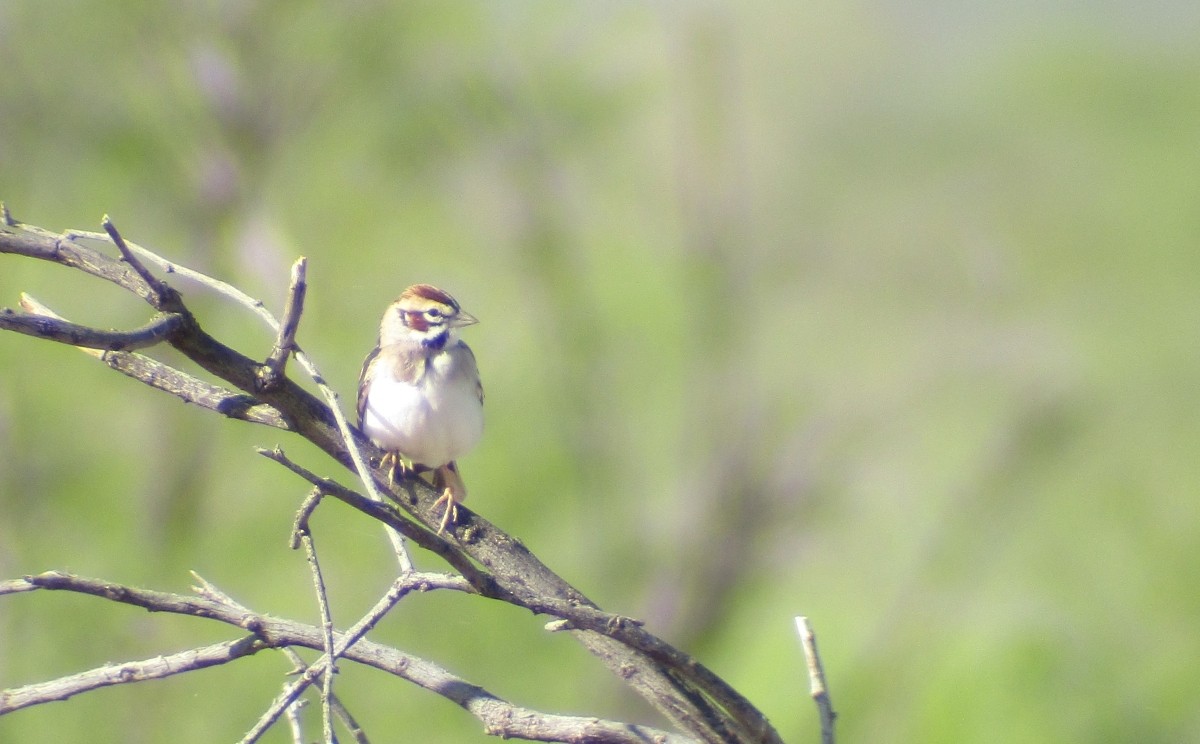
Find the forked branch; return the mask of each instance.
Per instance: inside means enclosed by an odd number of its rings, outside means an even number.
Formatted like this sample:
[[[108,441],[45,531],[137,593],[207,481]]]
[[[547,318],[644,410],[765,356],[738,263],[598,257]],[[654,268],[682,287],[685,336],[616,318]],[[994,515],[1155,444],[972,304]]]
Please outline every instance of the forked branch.
[[[56,572],[0,583],[0,594],[39,590],[66,591],[89,595],[150,610],[207,618],[251,632],[240,639],[163,657],[98,669],[49,682],[0,692],[0,715],[28,706],[63,699],[91,689],[146,680],[228,662],[267,648],[302,647],[320,651],[325,647],[321,628],[253,612],[203,585],[197,597],[153,591]],[[489,733],[502,737],[541,741],[593,741],[603,744],[641,744],[660,741],[672,744],[682,744],[691,740],[652,728],[582,717],[547,715],[514,705],[424,659],[360,638],[385,611],[378,604],[364,624],[336,637],[344,658],[390,673],[451,700],[479,719]],[[397,582],[386,596],[391,605],[410,592],[437,588],[458,589],[462,586],[455,578],[437,574],[414,574]],[[322,673],[326,657],[303,670],[295,684],[301,691]],[[352,635],[360,639],[350,644]]]
[[[440,494],[419,478],[409,478],[390,488],[386,473],[370,464],[383,454],[347,423],[333,392],[293,340],[303,303],[303,263],[293,275],[290,310],[284,324],[277,323],[263,307],[235,289],[166,260],[123,238],[106,218],[106,235],[71,232],[59,235],[15,223],[5,211],[0,234],[0,252],[49,261],[107,280],[145,300],[162,314],[139,332],[152,333],[240,393],[205,384],[187,373],[130,351],[104,352],[100,358],[125,374],[221,413],[294,431],[360,476],[368,497],[310,472],[274,450],[264,452],[317,487],[444,558],[475,593],[563,620],[555,626],[570,634],[689,737],[716,743],[781,742],[777,732],[753,705],[704,665],[646,631],[639,622],[604,612],[548,568],[519,542],[464,507],[450,540],[435,534],[440,513],[433,507]],[[206,334],[177,291],[151,273],[150,264],[171,273],[188,274],[242,302],[268,320],[277,334],[275,348],[264,363],[254,360]],[[259,616],[237,623],[270,647],[301,645],[325,651],[328,638],[320,629]],[[333,655],[394,670],[429,664],[361,639],[347,643],[352,636],[339,634]],[[222,620],[220,604],[108,585],[100,596],[133,604],[153,602],[156,608],[180,604],[181,611]],[[497,699],[456,678],[435,689],[479,716]],[[290,352],[319,385],[329,406],[286,377],[284,363]],[[665,733],[625,727],[598,733],[596,741],[672,741]],[[38,587],[86,591],[97,583],[49,573],[32,579]],[[75,345],[77,339],[130,342],[129,334],[118,337],[55,333],[37,335]],[[403,583],[414,575],[402,542],[395,538]],[[84,238],[117,245],[119,259],[84,243]],[[534,739],[535,734],[489,724],[489,732]],[[67,331],[74,326],[42,320],[46,327]],[[309,666],[304,676],[322,674],[319,661]],[[11,310],[6,317],[21,317],[18,326],[29,320]],[[428,670],[430,675],[444,679],[444,670]],[[508,718],[512,727],[528,712]],[[576,727],[570,735],[584,741]]]

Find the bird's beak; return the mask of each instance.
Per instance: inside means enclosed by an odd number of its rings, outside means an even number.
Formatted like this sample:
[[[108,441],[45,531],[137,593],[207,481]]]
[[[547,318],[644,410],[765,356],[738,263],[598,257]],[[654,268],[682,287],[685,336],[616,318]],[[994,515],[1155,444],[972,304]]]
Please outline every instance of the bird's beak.
[[[476,317],[464,311],[460,311],[452,322],[453,327],[462,327],[472,325],[479,322]]]

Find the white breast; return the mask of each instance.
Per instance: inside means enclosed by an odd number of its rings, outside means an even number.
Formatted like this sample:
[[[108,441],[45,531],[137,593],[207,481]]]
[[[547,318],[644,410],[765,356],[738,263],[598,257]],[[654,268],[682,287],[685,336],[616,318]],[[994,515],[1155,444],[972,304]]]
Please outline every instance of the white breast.
[[[482,406],[477,394],[476,382],[468,375],[456,374],[453,368],[454,358],[450,352],[441,352],[433,357],[425,375],[415,384],[396,379],[390,364],[377,369],[369,390],[363,420],[363,432],[383,449],[400,452],[415,463],[431,467],[441,466],[462,456],[476,445],[482,435],[483,421]]]

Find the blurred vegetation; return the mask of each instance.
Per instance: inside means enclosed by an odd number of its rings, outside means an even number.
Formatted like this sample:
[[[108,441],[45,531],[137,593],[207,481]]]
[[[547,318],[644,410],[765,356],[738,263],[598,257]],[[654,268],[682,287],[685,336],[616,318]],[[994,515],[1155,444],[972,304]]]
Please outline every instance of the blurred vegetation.
[[[462,463],[476,509],[519,538],[605,608],[636,616],[701,658],[758,704],[792,742],[817,739],[792,616],[809,614],[818,632],[845,741],[1198,741],[1200,520],[1199,214],[1194,205],[1200,162],[1200,9],[1184,3],[1042,6],[939,3],[689,4],[190,2],[9,2],[0,4],[0,194],[18,218],[50,229],[94,229],[105,212],[130,239],[231,281],[278,309],[294,256],[309,256],[311,288],[299,340],[348,399],[383,306],[410,282],[447,287],[483,322],[468,332],[488,388],[488,436]],[[255,610],[315,620],[305,566],[284,544],[305,486],[251,451],[276,442],[320,472],[349,477],[282,433],[208,416],[121,377],[67,347],[3,334],[0,352],[0,576],[59,569],[184,592],[192,568]],[[657,721],[597,664],[525,614],[456,596],[410,597],[375,632],[530,708]],[[163,682],[105,690],[0,719],[3,741],[211,742],[237,739],[274,695],[286,661],[271,654]],[[32,593],[0,601],[0,688],[230,637],[226,629],[68,596]],[[486,741],[475,721],[438,698],[346,664],[338,688],[375,741]],[[333,503],[314,522],[340,622],[353,621],[388,584],[393,571],[380,530]],[[0,306],[25,289],[71,319],[129,329],[148,316],[131,297],[53,266],[0,256]],[[229,304],[180,283],[208,330],[261,358],[271,335]]]

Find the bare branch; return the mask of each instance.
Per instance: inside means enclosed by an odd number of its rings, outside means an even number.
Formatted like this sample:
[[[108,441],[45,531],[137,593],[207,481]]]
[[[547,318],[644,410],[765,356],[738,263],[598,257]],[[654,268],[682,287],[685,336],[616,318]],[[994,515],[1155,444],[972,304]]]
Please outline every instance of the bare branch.
[[[293,549],[303,545],[313,576],[314,586],[321,618],[325,644],[324,648],[325,656],[331,660],[325,670],[321,695],[322,705],[323,732],[326,744],[333,744],[334,738],[332,729],[333,685],[337,657],[334,646],[333,635],[334,629],[325,586],[321,572],[313,538],[309,526],[309,519],[324,495],[319,487],[314,486],[312,491],[302,504],[296,516],[289,546]]]
[[[539,596],[523,591],[512,593],[501,588],[492,576],[483,575],[473,564],[460,562],[458,554],[444,549],[449,547],[443,540],[402,520],[417,531],[404,533],[424,547],[436,551],[453,564],[481,594],[525,607],[536,613],[547,614],[569,621],[570,626],[556,628],[599,633],[617,640],[671,669],[696,681],[714,701],[756,736],[759,741],[771,731],[765,719],[755,719],[761,716],[748,700],[712,671],[691,657],[644,630],[640,622],[623,616],[604,612],[587,603]],[[271,451],[260,450],[261,454],[282,464],[311,482],[324,492],[368,513],[374,513],[379,506],[335,482],[320,478],[288,459],[279,449]],[[391,511],[391,518],[401,519]]]
[[[9,580],[0,581],[0,596],[31,591],[36,591],[39,587],[31,583],[26,579]]]
[[[159,656],[149,659],[108,665],[48,682],[29,685],[0,692],[0,715],[35,705],[65,700],[75,695],[108,686],[151,680],[222,664],[256,653],[267,646],[252,635],[233,641],[228,641],[164,656]]]
[[[502,594],[494,578],[475,565],[468,556],[434,533],[432,529],[424,527],[402,516],[388,503],[374,501],[330,479],[320,477],[291,460],[278,448],[272,449],[258,448],[259,454],[281,464],[320,489],[325,494],[333,497],[388,526],[398,534],[408,538],[420,546],[440,556],[464,576],[466,580],[482,594],[489,596]],[[459,511],[468,512],[463,506]]]
[[[70,232],[60,236],[32,226],[20,224],[0,228],[0,254],[9,253],[53,262],[77,269],[114,283],[148,301],[152,301],[146,282],[124,263],[76,241],[82,234]],[[255,394],[258,363],[206,334],[181,304],[179,309],[171,308],[185,316],[187,322],[169,340],[172,346],[190,358],[202,368],[249,394]],[[261,401],[279,410],[284,417],[295,424],[292,428],[328,452],[340,462],[348,464],[352,461],[345,451],[332,414],[320,401],[289,380],[277,389],[261,396]],[[98,237],[108,242],[108,237],[86,233],[83,237]],[[131,251],[136,250],[131,243],[126,245]]]
[[[554,630],[575,629],[599,633],[617,640],[691,680],[753,736],[753,741],[767,741],[774,732],[770,725],[747,699],[721,678],[701,663],[645,630],[641,621],[605,612],[591,605],[582,605],[559,599],[519,595],[514,602],[537,613],[548,614],[568,621],[569,625],[555,624]]]
[[[207,598],[217,604],[247,615],[253,614],[251,610],[235,600],[229,595],[207,580],[197,572],[193,570],[188,573],[199,583],[191,587],[192,591],[201,597]]]
[[[249,395],[235,392],[206,382],[146,356],[127,352],[107,352],[101,360],[113,369],[146,384],[226,417],[269,426],[287,431],[294,431],[293,427],[280,410]]]
[[[337,695],[330,695],[330,704],[335,716],[345,727],[357,744],[370,744],[365,732],[338,697]],[[294,666],[296,674],[307,670],[307,665],[298,653],[288,647],[281,650]]]
[[[0,308],[0,329],[11,330],[28,335],[52,340],[79,347],[113,350],[130,350],[144,348],[158,344],[182,325],[183,317],[177,314],[161,315],[146,325],[131,331],[104,331],[34,314],[20,313],[8,308]]]
[[[232,285],[183,265],[171,261],[133,242],[126,241],[127,248],[142,258],[156,265],[168,274],[175,274],[195,282],[231,299],[255,313],[264,323],[274,331],[278,331],[279,323],[261,301],[251,297]],[[64,232],[61,239],[65,241],[73,242],[79,239],[94,240],[112,243],[112,236],[102,233],[72,229]],[[22,225],[26,230],[31,227]]]
[[[345,464],[351,464],[363,483],[371,499],[383,504],[385,500],[377,487],[357,439],[341,409],[340,397],[326,382],[315,364],[293,340],[290,346],[297,361],[318,387],[328,404],[329,410],[340,433],[339,444],[345,448],[346,459],[339,453],[329,453]],[[282,339],[285,335],[286,322],[281,324],[266,308],[263,302],[251,297],[232,285],[184,266],[171,262],[151,251],[134,243],[127,243],[128,249],[157,265],[169,273],[177,273],[231,299],[254,313]],[[402,572],[415,570],[402,536],[393,529],[387,528],[387,534]],[[262,390],[273,392],[282,382],[282,374],[270,379],[270,384],[263,387],[262,368],[255,368],[254,392]],[[64,234],[67,240],[78,238],[105,240],[110,239],[104,234],[72,230]],[[289,305],[294,304],[291,298],[298,283],[306,288],[305,267],[301,267],[299,278],[294,264]],[[303,302],[302,296],[294,314],[297,325]],[[293,313],[285,307],[285,318]],[[276,349],[282,348],[277,340]]]
[[[311,374],[330,403],[329,407],[285,377],[277,389],[257,390],[259,363],[222,344],[203,331],[172,289],[163,309],[184,315],[184,323],[167,341],[201,367],[280,412],[290,428],[357,473],[376,500],[369,500],[328,480],[328,493],[411,537],[449,561],[479,593],[570,620],[569,633],[679,728],[710,742],[760,742],[776,744],[781,740],[762,714],[696,661],[620,617],[600,612],[582,593],[561,579],[516,540],[465,508],[450,540],[427,538],[441,516],[431,507],[441,495],[418,477],[404,480],[399,488],[387,489],[401,507],[423,526],[402,518],[383,501],[378,487],[387,475],[368,466],[360,449],[377,458],[382,454],[345,421],[337,397],[298,348],[295,353],[298,362]],[[0,251],[56,262],[96,275],[151,301],[145,280],[127,265],[65,237],[23,225],[0,227]],[[616,620],[612,628],[593,629],[599,617]],[[406,552],[397,551],[403,572],[412,570]],[[325,481],[310,474],[301,476],[318,485]]]
[[[338,697],[334,694],[330,700],[333,711],[338,720],[344,725],[356,744],[369,744],[369,740],[365,732]]]
[[[834,711],[826,683],[823,666],[817,649],[816,638],[807,617],[797,616],[795,620],[797,631],[800,638],[808,669],[811,695],[817,706],[819,714],[822,738],[822,744],[835,744],[835,722],[838,714]]]
[[[343,658],[391,673],[458,704],[482,722],[488,735],[546,742],[586,741],[598,744],[645,744],[650,741],[665,744],[694,744],[694,740],[649,727],[600,720],[595,718],[550,715],[515,706],[427,661],[360,637],[383,613],[406,593],[434,588],[463,588],[457,577],[418,573],[399,580],[368,616],[347,633],[338,634],[337,645]],[[50,571],[20,580],[1,582],[0,587],[24,582],[35,588],[76,592],[143,608],[155,612],[169,612],[217,620],[255,633],[253,642],[261,648],[304,647],[320,651],[324,645],[321,630],[313,626],[252,612],[235,602],[226,603],[224,594],[208,585],[201,598],[129,587],[106,581]],[[306,678],[315,667],[325,665],[323,657],[303,671]],[[0,701],[4,701],[11,692],[0,692]],[[351,646],[349,640],[355,636],[360,636]],[[309,682],[322,672],[318,668]]]
[[[307,518],[319,502],[322,494],[315,486],[313,491],[300,511],[306,516],[297,519],[297,528],[293,534],[298,535],[304,548],[307,560],[310,566],[321,620],[325,655],[330,661],[326,666],[323,676],[323,685],[321,693],[323,730],[326,744],[333,744],[331,703],[337,656],[334,645],[334,625],[314,540],[308,526]],[[306,507],[311,501],[312,507]]]
[[[278,410],[248,395],[234,392],[206,382],[149,357],[130,352],[102,351],[85,347],[76,347],[85,353],[102,361],[111,368],[145,384],[230,418],[248,421],[287,430],[292,429]],[[28,294],[22,293],[20,303],[23,309],[32,314],[58,320],[65,320]]]
[[[301,548],[303,536],[310,534],[309,519],[324,496],[324,491],[316,485],[300,506],[294,519],[292,532],[289,539],[289,548],[295,550]]]
[[[395,581],[389,590],[366,615],[362,618],[348,631],[340,636],[335,646],[311,665],[294,681],[285,687],[283,692],[262,715],[257,723],[241,740],[241,744],[252,744],[258,741],[280,715],[292,705],[303,691],[319,676],[329,676],[332,672],[335,659],[343,655],[412,589],[407,577],[403,576]]]
[[[130,250],[108,215],[104,215],[101,222],[103,227],[119,250],[124,261],[139,275],[149,288],[152,294],[151,304],[158,309],[162,309],[163,305],[170,299],[170,289],[167,285],[152,274]]]
[[[261,371],[261,386],[266,389],[275,388],[284,375],[285,365],[295,346],[295,338],[303,308],[307,289],[306,276],[306,259],[300,256],[292,266],[288,297],[284,309],[283,320],[280,324],[276,342]]]
[[[15,221],[11,221],[0,227],[0,253],[9,253],[53,262],[68,267],[77,269],[117,285],[149,303],[157,309],[173,311],[177,308],[160,307],[155,294],[141,277],[127,264],[88,247],[75,244],[67,234],[57,235],[40,228]],[[99,236],[107,242],[111,242],[106,236]]]
[[[296,700],[285,710],[285,717],[288,722],[293,744],[304,744],[305,740],[303,729],[303,723],[300,716],[301,711],[306,705],[308,701],[302,700]]]

